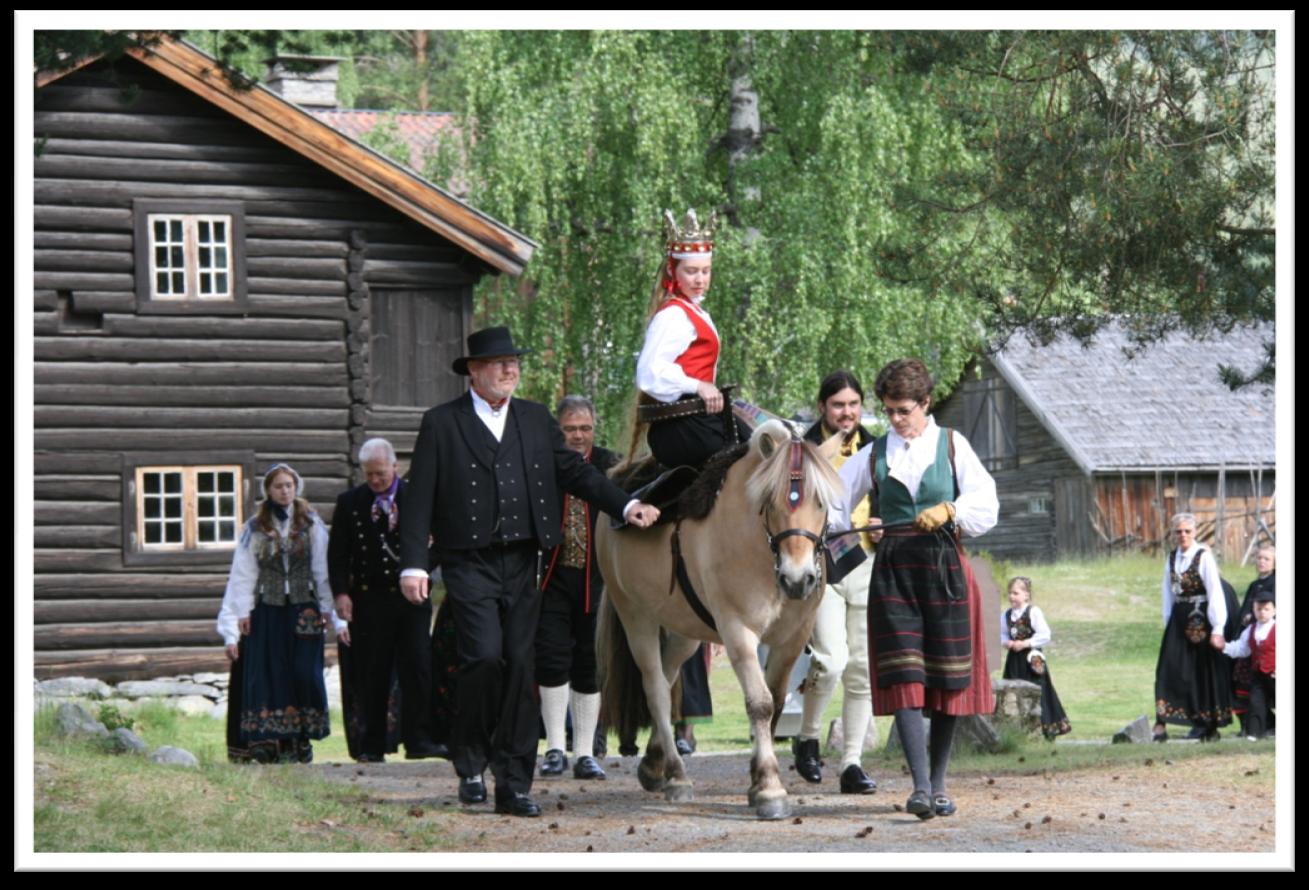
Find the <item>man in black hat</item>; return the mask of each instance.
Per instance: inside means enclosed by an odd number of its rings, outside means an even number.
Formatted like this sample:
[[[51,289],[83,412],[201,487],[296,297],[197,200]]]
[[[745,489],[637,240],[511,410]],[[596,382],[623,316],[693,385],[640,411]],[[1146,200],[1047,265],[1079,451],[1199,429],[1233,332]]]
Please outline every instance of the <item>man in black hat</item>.
[[[453,370],[472,379],[469,393],[425,413],[412,458],[408,507],[402,514],[402,593],[415,604],[428,598],[429,534],[453,610],[459,668],[456,681],[456,723],[450,740],[463,803],[479,803],[487,798],[482,775],[489,761],[496,783],[496,812],[537,817],[541,809],[530,797],[538,733],[538,715],[533,693],[534,643],[541,601],[536,579],[538,550],[561,544],[561,489],[641,528],[653,522],[659,511],[628,496],[568,446],[557,423],[543,404],[510,399],[519,381],[521,351],[506,327],[492,327],[468,336],[468,354],[454,361]]]

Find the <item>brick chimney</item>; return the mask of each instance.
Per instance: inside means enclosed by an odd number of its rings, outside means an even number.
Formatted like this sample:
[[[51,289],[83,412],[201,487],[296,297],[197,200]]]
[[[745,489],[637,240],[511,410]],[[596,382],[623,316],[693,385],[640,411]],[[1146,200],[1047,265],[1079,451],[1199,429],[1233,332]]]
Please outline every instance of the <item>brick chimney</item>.
[[[341,57],[296,55],[283,55],[266,60],[269,72],[265,86],[283,98],[307,109],[334,109],[338,107],[336,90]]]

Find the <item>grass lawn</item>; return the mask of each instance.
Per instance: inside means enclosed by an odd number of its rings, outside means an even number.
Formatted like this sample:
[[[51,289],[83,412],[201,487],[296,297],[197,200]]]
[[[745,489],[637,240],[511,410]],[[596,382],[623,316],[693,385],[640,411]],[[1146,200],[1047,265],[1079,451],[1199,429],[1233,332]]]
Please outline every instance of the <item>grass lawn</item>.
[[[1033,579],[1033,602],[1041,607],[1052,629],[1053,642],[1049,649],[1052,678],[1074,730],[1064,740],[1104,740],[1143,714],[1153,720],[1155,667],[1163,628],[1161,606],[1162,558],[1128,555],[1109,559],[1068,561],[1052,564],[995,563],[993,572],[1000,585],[1016,574]],[[714,722],[696,726],[696,738],[709,750],[749,747],[749,734],[740,687],[726,657],[716,658],[710,678],[715,712]],[[1223,576],[1237,589],[1239,601],[1258,572],[1251,566],[1222,567]],[[831,720],[840,715],[841,693],[839,685],[823,718],[824,734]],[[879,739],[885,740],[893,722],[890,717],[877,717]],[[1003,590],[999,601],[983,605],[998,612],[1009,607]],[[987,643],[999,648],[999,639]]]
[[[136,732],[153,748],[167,744],[188,749],[202,761],[199,770],[159,767],[139,757],[106,755],[94,741],[70,741],[53,733],[53,707],[38,713],[35,726],[34,826],[37,852],[263,851],[316,852],[442,850],[451,846],[438,825],[344,786],[319,781],[293,766],[242,767],[227,763],[223,723],[206,717],[189,717],[158,704],[129,711]],[[1021,573],[1034,579],[1034,600],[1044,610],[1054,632],[1051,669],[1074,730],[1066,739],[1104,740],[1140,715],[1152,716],[1154,671],[1160,632],[1161,560],[1133,556],[1109,560],[1037,565],[996,565],[998,580]],[[1223,764],[1237,753],[1263,754],[1272,770],[1273,741],[1244,745],[1097,746],[1051,745],[1040,739],[1011,739],[1004,754],[955,753],[951,773],[996,776],[1149,765],[1151,760],[1202,760],[1205,774],[1226,770],[1235,791],[1250,783],[1251,774]],[[726,657],[716,659],[710,677],[716,717],[695,729],[701,750],[740,750],[751,746],[742,695]],[[315,745],[316,761],[348,761],[340,714],[332,713],[333,735]],[[901,757],[877,751],[866,758],[873,772],[883,774],[901,769]],[[1224,572],[1241,594],[1256,575],[1252,567]],[[841,713],[840,687],[825,713],[824,726]],[[879,738],[885,741],[892,719],[877,718]],[[789,763],[789,749],[779,746],[783,763]],[[1007,602],[986,604],[999,611]]]

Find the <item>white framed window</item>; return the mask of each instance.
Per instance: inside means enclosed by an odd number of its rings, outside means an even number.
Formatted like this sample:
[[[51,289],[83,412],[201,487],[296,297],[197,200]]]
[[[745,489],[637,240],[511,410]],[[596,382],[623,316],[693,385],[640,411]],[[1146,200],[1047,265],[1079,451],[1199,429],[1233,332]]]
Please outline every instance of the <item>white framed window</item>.
[[[232,221],[230,216],[148,214],[148,229],[150,233],[150,274],[152,299],[230,300],[233,296],[232,243]]]
[[[138,310],[145,313],[174,313],[237,314],[247,309],[244,205],[234,201],[137,199],[133,203],[135,242],[136,287]]]
[[[1029,514],[1042,515],[1046,515],[1053,512],[1053,506],[1051,497],[1041,496],[1028,497],[1028,510]]]
[[[142,552],[229,550],[234,547],[243,521],[244,468],[239,465],[223,466],[138,466],[135,471],[136,523],[135,549]]]

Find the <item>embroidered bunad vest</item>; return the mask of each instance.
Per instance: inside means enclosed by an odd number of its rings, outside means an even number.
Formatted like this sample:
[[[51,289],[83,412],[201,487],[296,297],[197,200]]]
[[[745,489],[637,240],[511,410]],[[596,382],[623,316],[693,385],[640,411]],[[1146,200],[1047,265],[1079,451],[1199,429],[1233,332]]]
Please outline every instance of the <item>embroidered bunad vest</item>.
[[[310,527],[306,526],[284,539],[278,534],[267,535],[257,531],[259,539],[256,555],[259,571],[255,592],[257,601],[274,606],[293,604],[317,603],[316,588],[311,569]]]

